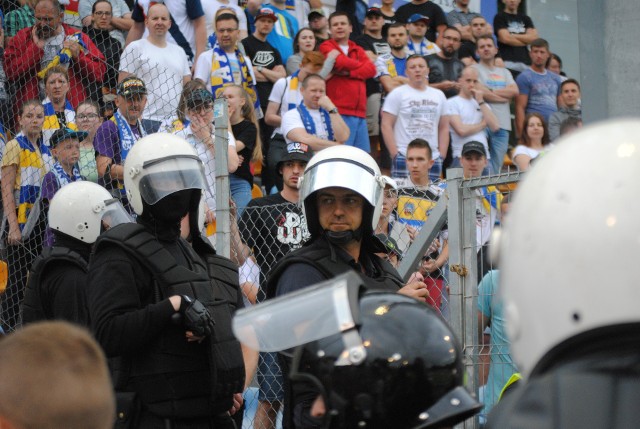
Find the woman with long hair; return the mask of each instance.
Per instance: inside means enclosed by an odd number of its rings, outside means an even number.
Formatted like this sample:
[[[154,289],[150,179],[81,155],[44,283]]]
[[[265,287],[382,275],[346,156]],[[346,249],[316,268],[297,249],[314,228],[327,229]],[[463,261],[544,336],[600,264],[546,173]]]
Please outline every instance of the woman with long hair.
[[[512,157],[514,162],[521,171],[526,171],[529,167],[532,160],[536,158],[542,153],[548,149],[550,140],[547,126],[543,116],[538,113],[530,113],[525,118],[522,139],[522,144],[517,146],[514,151]]]
[[[239,217],[251,198],[251,191],[253,184],[253,176],[250,166],[250,161],[263,161],[262,145],[258,129],[258,125],[253,105],[247,92],[240,86],[234,84],[225,87],[223,94],[229,105],[231,127],[236,140],[236,147],[240,160],[240,164],[237,170],[230,175],[230,188],[232,197],[236,203]]]
[[[13,331],[19,323],[20,306],[24,293],[28,271],[34,259],[41,251],[46,222],[44,214],[40,209],[40,190],[43,177],[49,170],[52,162],[50,153],[42,138],[42,128],[45,121],[45,109],[38,99],[30,99],[22,105],[19,112],[20,133],[12,140],[7,143],[3,156],[1,185],[4,214],[2,230],[6,242],[8,270],[9,276],[6,290],[2,297],[2,311],[1,320],[5,331]]]
[[[291,75],[297,71],[300,67],[304,53],[316,50],[316,39],[313,31],[309,27],[304,27],[298,31],[293,42],[294,54],[289,57],[286,64],[287,75]],[[326,78],[331,72],[335,63],[335,58],[339,53],[336,51],[332,51],[326,58],[322,69],[318,73],[321,77]]]

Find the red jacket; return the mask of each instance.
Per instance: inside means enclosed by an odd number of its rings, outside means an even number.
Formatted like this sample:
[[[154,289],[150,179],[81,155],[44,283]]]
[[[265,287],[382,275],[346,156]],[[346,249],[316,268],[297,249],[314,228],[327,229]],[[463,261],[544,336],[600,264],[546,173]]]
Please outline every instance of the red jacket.
[[[16,85],[16,112],[24,101],[34,98],[39,98],[38,79],[37,74],[41,69],[41,62],[44,52],[32,41],[32,27],[28,27],[19,31],[9,42],[4,52],[4,68],[8,80]],[[86,34],[82,33],[82,39],[87,47],[87,53],[81,51],[78,57],[71,60],[71,64],[68,71],[70,88],[67,97],[74,108],[87,97],[83,82],[101,82],[106,70],[106,63],[103,55]],[[62,23],[66,35],[75,34],[78,30]]]
[[[337,42],[330,38],[321,44],[319,49],[325,56],[334,49],[340,52],[336,59],[331,78],[326,81],[327,95],[337,107],[341,115],[347,115],[365,118],[367,101],[365,80],[374,77],[376,73],[376,68],[361,47],[349,40],[348,45],[348,55],[344,55]]]

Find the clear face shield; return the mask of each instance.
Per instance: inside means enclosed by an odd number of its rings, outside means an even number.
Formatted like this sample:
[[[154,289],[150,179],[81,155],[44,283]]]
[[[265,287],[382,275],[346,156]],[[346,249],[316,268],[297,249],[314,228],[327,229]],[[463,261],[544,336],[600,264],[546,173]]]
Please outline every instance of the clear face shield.
[[[358,297],[363,283],[357,274],[350,272],[335,278],[267,302],[237,312],[233,321],[233,332],[242,343],[255,350],[267,352],[285,351],[314,341],[342,333],[345,346],[345,360],[343,364],[357,364],[367,356],[356,328],[359,322],[359,306]]]
[[[200,160],[197,156],[184,155],[163,158],[145,162],[142,167],[144,176],[140,180],[139,188],[142,199],[149,205],[153,205],[163,198],[175,192],[190,189],[205,190],[205,179],[203,166]]]
[[[114,198],[113,199],[105,200],[103,210],[101,221],[103,230],[107,230],[121,224],[134,222],[134,220],[122,205],[118,199]]]

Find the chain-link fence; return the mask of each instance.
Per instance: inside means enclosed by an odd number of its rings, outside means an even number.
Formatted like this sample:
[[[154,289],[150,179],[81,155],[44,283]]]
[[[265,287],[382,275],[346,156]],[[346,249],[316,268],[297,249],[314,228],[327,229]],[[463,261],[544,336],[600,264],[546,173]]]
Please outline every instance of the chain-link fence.
[[[96,164],[96,151],[114,149],[120,136],[117,129],[112,141],[98,132],[115,112],[116,86],[120,71],[140,77],[146,84],[147,102],[145,106],[131,105],[131,111],[143,119],[135,137],[160,130],[177,131],[185,128],[184,113],[180,111],[184,76],[189,74],[183,62],[153,54],[142,42],[123,52],[120,42],[90,28],[83,35],[66,26],[64,35],[40,34],[30,26],[7,37],[0,76],[0,119],[3,125],[2,158],[2,180],[3,216],[0,258],[5,264],[0,269],[8,277],[1,298],[0,322],[3,329],[10,332],[20,326],[20,307],[29,268],[46,243],[46,223],[47,201],[59,186],[75,179],[76,170],[63,168],[56,175],[54,165],[59,156],[48,142],[55,130],[64,127],[86,131],[88,135],[79,146],[78,175],[105,185],[99,178],[105,174]],[[479,393],[487,378],[486,360],[492,367],[503,368],[505,376],[510,370],[509,363],[493,365],[494,360],[506,361],[505,347],[492,336],[488,345],[481,342],[478,331],[478,301],[489,301],[494,291],[478,294],[477,284],[486,268],[484,243],[497,216],[497,201],[482,191],[488,187],[517,181],[519,177],[511,175],[466,181],[455,175],[446,183],[432,185],[426,189],[404,188],[384,199],[388,207],[375,232],[393,240],[388,256],[392,263],[398,263],[402,274],[417,270],[424,274],[430,293],[430,304],[448,320],[463,343],[470,388]],[[224,164],[216,158],[216,167],[208,172],[210,186],[225,187],[217,196],[217,229],[228,235],[232,256],[240,265],[240,282],[249,306],[264,299],[264,283],[271,268],[291,250],[301,246],[309,236],[305,221],[298,205],[272,199],[247,207],[238,218],[236,225],[227,226],[222,220],[229,218],[229,181],[216,181],[213,175],[224,170]],[[258,374],[245,396],[247,412],[243,427],[266,428],[280,427],[283,380],[277,359],[267,354],[260,356]],[[51,193],[44,192],[44,181],[47,174],[54,185]],[[495,398],[496,390],[485,388],[485,397]],[[405,257],[399,263],[393,256]],[[123,161],[112,156],[114,162]]]

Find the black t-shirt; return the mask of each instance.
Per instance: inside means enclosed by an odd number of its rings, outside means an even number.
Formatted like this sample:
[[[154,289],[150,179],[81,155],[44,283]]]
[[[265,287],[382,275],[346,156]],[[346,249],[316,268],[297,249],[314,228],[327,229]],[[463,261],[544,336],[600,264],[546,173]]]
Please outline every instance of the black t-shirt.
[[[245,147],[238,154],[244,158],[243,162],[233,174],[238,177],[247,181],[253,186],[253,176],[250,170],[250,163],[255,146],[257,137],[257,128],[251,121],[245,120],[232,126],[233,134],[236,140],[242,141]]]
[[[305,219],[301,209],[297,204],[288,201],[278,192],[277,194],[251,200],[243,212],[239,222],[239,228],[242,238],[249,247],[253,249],[257,264],[260,268],[262,283],[266,279],[271,268],[289,252],[302,246],[305,241],[310,237]]]
[[[449,58],[442,58],[437,54],[433,54],[426,57],[429,69],[429,83],[437,83],[445,81],[457,81],[465,66],[464,63],[455,57]],[[452,88],[448,90],[443,91],[446,97],[450,98],[458,94],[458,90]]]
[[[429,18],[430,19],[426,36],[427,40],[436,41],[437,27],[440,25],[447,25],[446,15],[444,13],[441,7],[431,1],[428,1],[424,3],[417,5],[410,3],[405,4],[397,9],[395,17],[398,22],[406,23],[409,18],[414,14],[420,14]]]
[[[390,52],[390,47],[384,38],[378,39],[366,34],[362,34],[355,39],[355,43],[362,47],[366,51],[370,51],[379,56],[380,55]],[[381,93],[382,89],[378,78],[371,78],[366,80],[366,92],[367,96],[372,94]]]
[[[500,12],[495,16],[493,24],[496,37],[500,29],[507,29],[510,34],[525,34],[528,28],[535,28],[533,22],[529,16],[520,14],[509,14],[505,12]],[[500,55],[504,61],[508,61],[527,64],[531,64],[527,46],[516,47],[505,44],[498,41],[498,48]]]
[[[242,40],[245,51],[251,60],[253,67],[256,68],[260,66],[271,70],[278,65],[283,65],[280,53],[268,42],[259,40],[252,34]],[[264,82],[256,82],[258,95],[262,109],[266,110],[269,96],[274,84],[273,82],[268,81]]]

